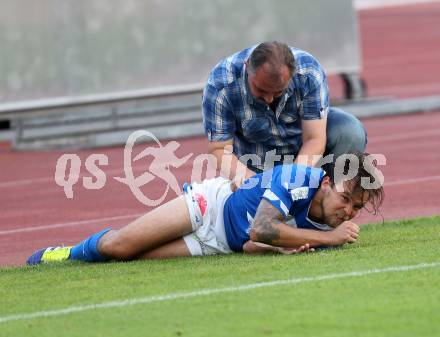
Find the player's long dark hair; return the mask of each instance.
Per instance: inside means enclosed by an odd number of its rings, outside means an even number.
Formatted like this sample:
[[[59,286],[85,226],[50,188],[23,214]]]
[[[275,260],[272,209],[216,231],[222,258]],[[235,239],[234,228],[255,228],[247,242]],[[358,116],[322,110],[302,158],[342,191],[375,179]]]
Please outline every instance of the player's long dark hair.
[[[330,179],[333,185],[338,184],[340,179],[345,176],[338,177],[338,175],[335,176],[335,172],[343,173],[346,177],[351,167],[351,163],[350,158],[356,157],[358,161],[359,166],[355,176],[351,179],[349,181],[350,186],[353,193],[360,191],[363,193],[368,193],[368,199],[367,203],[372,206],[372,210],[365,208],[371,213],[376,214],[380,213],[379,209],[382,204],[385,195],[383,187],[383,182],[379,181],[378,169],[374,160],[371,160],[370,154],[366,153],[352,153],[354,154],[345,155],[345,159],[342,163],[344,165],[343,169],[336,170],[335,163],[339,165],[341,161],[334,160],[333,162],[324,164],[322,168]],[[364,187],[366,181],[370,182],[370,186]]]

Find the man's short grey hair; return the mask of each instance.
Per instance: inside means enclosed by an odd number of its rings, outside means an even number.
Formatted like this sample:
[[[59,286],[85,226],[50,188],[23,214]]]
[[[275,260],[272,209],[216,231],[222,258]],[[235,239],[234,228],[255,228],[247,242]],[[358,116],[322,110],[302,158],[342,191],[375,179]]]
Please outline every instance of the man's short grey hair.
[[[253,51],[249,58],[248,63],[248,70],[255,75],[256,69],[266,63],[268,63],[272,66],[275,71],[279,70],[282,66],[286,66],[288,69],[291,76],[295,73],[295,60],[292,52],[290,48],[287,44],[276,41],[271,41],[267,42],[264,42],[258,45]]]

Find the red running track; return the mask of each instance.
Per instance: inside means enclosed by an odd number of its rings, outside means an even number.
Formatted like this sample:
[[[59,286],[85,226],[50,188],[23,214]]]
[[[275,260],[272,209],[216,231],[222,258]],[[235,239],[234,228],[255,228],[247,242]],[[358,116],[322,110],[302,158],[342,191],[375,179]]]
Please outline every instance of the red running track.
[[[53,245],[76,243],[87,235],[109,226],[117,228],[125,224],[148,210],[133,195],[127,186],[112,178],[123,175],[123,147],[76,151],[83,163],[80,180],[73,188],[74,199],[67,199],[62,188],[55,183],[54,176],[57,159],[65,152],[1,153],[0,158],[0,266],[17,265],[23,264],[27,256],[38,248]],[[440,4],[430,4],[361,11],[360,16],[365,78],[373,95],[394,95],[402,97],[439,94],[438,81],[440,70],[438,63],[440,52],[440,29],[435,29],[440,23]],[[369,135],[368,152],[381,153],[387,157],[387,165],[381,168],[385,177],[386,200],[381,211],[385,220],[440,214],[440,150],[440,112],[400,116],[363,119]],[[102,153],[108,156],[109,164],[105,169],[107,180],[103,190],[87,190],[82,185],[82,177],[89,175],[84,168],[85,159],[92,153]],[[189,153],[200,154],[206,151],[204,138],[193,138],[179,141],[181,146],[176,153],[179,158]],[[158,180],[144,186],[143,192],[151,198],[159,197],[167,184]],[[190,180],[192,164],[191,159],[186,165],[172,171],[180,183]],[[381,217],[364,214],[358,219],[358,223],[377,222],[383,221]],[[138,174],[148,168],[148,162],[136,163],[135,170]],[[338,82],[334,78],[331,83],[333,92],[338,91]],[[167,199],[174,197],[175,193],[169,192]]]
[[[419,96],[436,95],[440,94],[440,2],[366,10],[359,11],[358,16],[363,69],[362,76],[366,82],[368,95],[375,96],[410,97]],[[342,86],[339,78],[332,76],[329,79],[332,97],[342,97]]]

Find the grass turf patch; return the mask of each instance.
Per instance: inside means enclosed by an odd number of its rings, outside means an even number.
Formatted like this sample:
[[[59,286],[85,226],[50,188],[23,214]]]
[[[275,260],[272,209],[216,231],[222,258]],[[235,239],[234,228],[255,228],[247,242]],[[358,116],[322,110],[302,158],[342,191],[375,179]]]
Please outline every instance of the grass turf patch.
[[[124,336],[293,336],[431,336],[440,334],[440,324],[437,318],[440,307],[440,267],[415,270],[311,281],[294,284],[276,285],[254,289],[108,308],[102,308],[55,316],[15,320],[0,323],[0,336],[58,336],[63,335]],[[439,262],[440,218],[434,217],[363,226],[360,239],[356,244],[341,248],[294,256],[281,256],[277,255],[255,256],[237,255],[174,259],[159,261],[136,261],[128,263],[110,263],[100,264],[70,263],[6,269],[0,270],[0,319],[9,315],[64,309],[70,307],[155,296],[240,286],[248,284],[343,273],[406,265]]]

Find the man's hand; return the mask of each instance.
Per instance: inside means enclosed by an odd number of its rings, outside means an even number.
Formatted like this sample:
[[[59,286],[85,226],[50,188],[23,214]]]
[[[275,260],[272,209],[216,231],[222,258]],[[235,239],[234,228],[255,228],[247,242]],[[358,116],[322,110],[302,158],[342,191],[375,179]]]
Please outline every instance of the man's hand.
[[[228,141],[218,142],[208,142],[208,152],[215,156],[217,165],[216,170],[220,170],[220,175],[232,181],[231,185],[231,189],[233,192],[239,188],[243,183],[247,179],[255,175],[256,173],[249,169],[246,165],[239,161],[238,157],[233,153],[233,139]]]
[[[231,181],[230,186],[231,191],[234,192],[238,189],[238,188],[235,182],[233,181]]]
[[[359,233],[360,229],[358,225],[353,222],[349,221],[345,221],[329,233],[331,237],[331,245],[341,245],[347,243],[353,243],[357,240]]]

